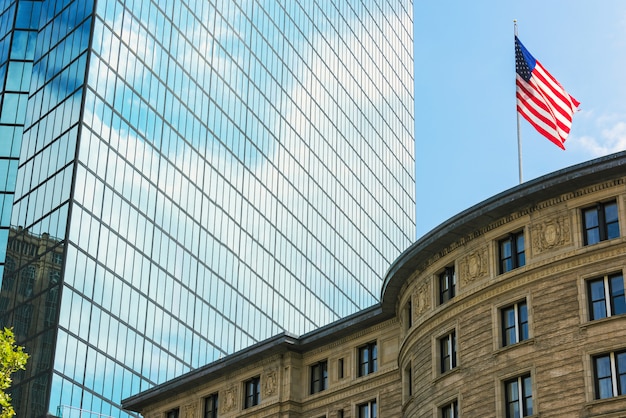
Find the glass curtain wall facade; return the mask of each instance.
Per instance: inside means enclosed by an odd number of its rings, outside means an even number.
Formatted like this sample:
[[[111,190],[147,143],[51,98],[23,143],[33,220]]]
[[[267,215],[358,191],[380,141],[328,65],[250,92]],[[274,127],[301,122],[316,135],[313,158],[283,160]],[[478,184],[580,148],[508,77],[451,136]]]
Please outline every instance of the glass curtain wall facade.
[[[12,396],[19,416],[131,416],[120,410],[120,400],[284,330],[299,335],[377,302],[383,275],[393,259],[413,241],[415,230],[412,4],[409,0],[368,1],[94,0],[2,1],[0,20],[0,79],[3,83],[0,122],[0,170],[8,180],[0,185],[0,267],[3,275],[0,297],[0,326],[13,326],[19,341],[31,355],[27,370],[16,377]]]

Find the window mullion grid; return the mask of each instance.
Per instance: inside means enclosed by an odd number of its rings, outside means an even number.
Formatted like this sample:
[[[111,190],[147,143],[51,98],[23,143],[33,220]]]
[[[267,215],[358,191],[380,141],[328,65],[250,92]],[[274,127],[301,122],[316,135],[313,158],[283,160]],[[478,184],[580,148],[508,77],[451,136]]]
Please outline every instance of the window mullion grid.
[[[612,301],[610,293],[610,290],[609,277],[605,275],[603,279],[604,283],[605,304],[606,306],[606,316],[611,318],[612,314]]]
[[[511,248],[511,254],[512,268],[514,269],[518,267],[518,263],[517,242],[517,238],[515,234],[511,234],[510,236]]]
[[[606,240],[608,235],[607,230],[606,219],[604,205],[605,204],[599,203],[597,207],[598,220],[599,236],[600,241],[602,241]]]
[[[450,371],[454,366],[453,365],[453,333],[449,334],[447,339],[448,353],[448,365]]]
[[[526,404],[524,390],[524,378],[521,376],[517,378],[518,384],[518,402],[520,414],[521,417],[527,416]]]
[[[620,392],[619,393],[618,386],[618,377],[616,365],[616,357],[614,352],[610,352],[612,353],[609,353],[610,359],[611,375],[611,379],[613,391],[614,396],[618,396]]]
[[[514,323],[515,331],[516,341],[512,342],[513,343],[517,343],[521,341],[521,330],[519,316],[519,309],[518,311],[519,304],[515,302],[514,307]]]

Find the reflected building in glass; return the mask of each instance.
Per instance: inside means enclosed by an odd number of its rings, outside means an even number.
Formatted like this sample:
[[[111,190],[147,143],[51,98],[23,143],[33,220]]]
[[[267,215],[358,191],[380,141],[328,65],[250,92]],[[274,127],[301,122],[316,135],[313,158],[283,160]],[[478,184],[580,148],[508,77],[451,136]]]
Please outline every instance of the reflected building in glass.
[[[382,278],[390,263],[413,241],[415,230],[412,4],[409,0],[368,1],[94,0],[1,1],[0,5],[0,274],[0,326],[13,326],[19,343],[32,355],[26,371],[15,377],[13,394],[18,416],[130,416],[120,410],[120,400],[278,333],[301,334],[378,302]]]

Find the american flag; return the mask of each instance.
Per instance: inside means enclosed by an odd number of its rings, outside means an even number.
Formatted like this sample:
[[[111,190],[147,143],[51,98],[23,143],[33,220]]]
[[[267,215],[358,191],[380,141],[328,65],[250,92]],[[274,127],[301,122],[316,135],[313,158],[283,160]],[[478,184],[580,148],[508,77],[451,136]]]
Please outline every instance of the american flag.
[[[565,149],[564,143],[570,131],[573,114],[580,103],[566,92],[559,82],[534,58],[523,45],[516,35],[515,40],[517,103],[517,110],[537,131],[562,149]]]

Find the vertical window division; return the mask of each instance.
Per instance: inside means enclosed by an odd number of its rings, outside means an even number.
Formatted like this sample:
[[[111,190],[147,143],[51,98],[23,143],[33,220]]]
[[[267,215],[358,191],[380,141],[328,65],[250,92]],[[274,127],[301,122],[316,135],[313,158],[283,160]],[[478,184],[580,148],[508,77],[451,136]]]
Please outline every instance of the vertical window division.
[[[218,418],[218,397],[217,392],[208,396],[204,400],[204,418]]]
[[[591,245],[603,241],[619,237],[619,226],[617,204],[615,200],[610,202],[598,203],[595,206],[583,209],[583,219],[584,241],[584,245]]]
[[[377,401],[374,399],[368,402],[358,405],[358,418],[378,418],[377,411]]]
[[[260,404],[260,377],[258,376],[250,379],[244,382],[244,409]]]
[[[505,396],[506,418],[519,418],[533,415],[532,388],[532,381],[529,374],[509,380],[504,383],[505,389]]]
[[[525,300],[501,309],[502,333],[502,346],[508,346],[525,340],[529,338],[528,310],[526,301]]]
[[[171,410],[166,413],[166,417],[169,418],[179,418],[179,409],[177,408],[172,410]]]
[[[626,300],[624,288],[624,279],[621,273],[614,274],[587,281],[587,287],[589,304],[590,320],[596,320],[626,313]]]
[[[455,400],[441,407],[440,412],[440,418],[457,418],[459,417],[458,408],[458,402],[459,401]]]
[[[311,366],[310,367],[310,393],[314,394],[327,389],[328,380],[327,367],[327,361],[321,361]]]
[[[377,346],[376,342],[371,342],[363,346],[359,347],[358,352],[358,360],[359,362],[358,367],[359,373],[359,377],[364,376],[377,371]]]
[[[445,268],[443,272],[439,274],[439,303],[441,304],[445,303],[454,297],[456,292],[456,278],[454,266],[450,266]]]
[[[525,250],[524,235],[522,231],[517,233],[511,234],[506,238],[499,241],[499,266],[500,274],[504,273],[525,265]]]
[[[626,395],[626,351],[620,352],[613,352],[593,357],[595,394],[595,399],[604,399],[622,395]]]
[[[452,332],[445,336],[439,339],[440,353],[440,372],[443,373],[447,372],[451,370],[457,366],[456,334],[454,330]]]

